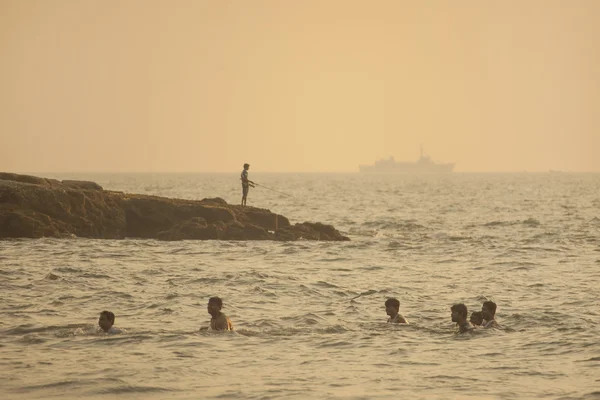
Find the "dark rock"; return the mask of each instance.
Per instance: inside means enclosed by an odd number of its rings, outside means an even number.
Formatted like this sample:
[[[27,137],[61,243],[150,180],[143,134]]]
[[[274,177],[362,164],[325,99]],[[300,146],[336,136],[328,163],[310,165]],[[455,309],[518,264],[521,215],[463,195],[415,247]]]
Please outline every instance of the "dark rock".
[[[11,173],[0,172],[0,180],[12,181],[14,182],[29,183],[39,185],[51,186],[54,185],[58,185],[61,183],[57,180],[53,179],[42,178],[28,175],[23,175]]]
[[[61,227],[56,224],[46,215],[30,211],[8,211],[0,214],[0,225],[2,228],[0,231],[0,238],[17,237],[30,238],[53,237],[59,237],[66,236],[66,233],[62,233]]]
[[[268,232],[263,228],[249,223],[243,224],[237,221],[232,221],[226,225],[225,234],[223,238],[227,240],[273,240],[274,236]]]
[[[296,240],[300,238],[311,240],[350,240],[338,232],[333,226],[316,223],[291,224],[287,218],[264,209],[229,205],[221,198],[214,198],[197,201],[131,194],[104,190],[94,182],[66,180],[62,181],[8,173],[0,173],[0,238],[80,237],[118,239],[127,237],[156,238],[163,240]]]
[[[157,238],[161,240],[217,240],[223,238],[223,228],[216,225],[212,225],[208,226],[205,219],[200,217],[195,217],[188,220],[177,224],[169,230],[160,232],[157,234]]]
[[[252,207],[232,206],[235,211],[238,220],[243,223],[249,223],[261,227],[266,230],[273,231],[290,226],[289,220],[284,216],[273,213],[267,209],[256,208]]]
[[[82,237],[101,238],[123,238],[125,230],[125,215],[120,205],[120,198],[112,194],[96,191],[76,189],[62,185],[57,181],[50,184],[43,182],[39,184],[24,183],[16,180],[0,180],[0,221],[4,221],[0,226],[0,237],[43,237],[47,236],[58,237],[71,234]],[[16,214],[20,215],[17,219]]]
[[[64,180],[60,182],[66,186],[72,187],[73,188],[77,188],[91,190],[104,190],[101,186],[94,182],[87,181],[71,180]]]
[[[341,233],[331,225],[323,224],[318,222],[316,223],[305,222],[301,224],[295,224],[303,227],[303,228],[318,232],[319,232],[320,236],[318,240],[336,241],[340,240],[347,241],[351,240],[348,237],[341,235]]]
[[[218,221],[222,221],[226,222],[235,220],[235,214],[229,209],[224,207],[204,205],[200,202],[188,200],[161,198],[161,197],[138,195],[126,195],[123,203],[123,207],[126,217],[126,236],[130,237],[153,238],[160,232],[166,231],[178,224],[196,217],[200,217],[210,224]]]
[[[199,203],[206,205],[220,206],[227,207],[228,203],[223,199],[218,197],[214,198],[206,198],[199,201]]]

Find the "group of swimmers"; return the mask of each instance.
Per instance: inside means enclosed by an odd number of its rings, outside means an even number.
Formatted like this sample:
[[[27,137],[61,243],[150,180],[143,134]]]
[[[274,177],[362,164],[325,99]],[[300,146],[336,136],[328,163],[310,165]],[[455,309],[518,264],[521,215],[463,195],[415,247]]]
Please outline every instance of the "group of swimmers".
[[[454,304],[451,308],[451,320],[456,323],[459,333],[466,333],[478,328],[501,328],[495,319],[495,315],[497,306],[493,301],[485,301],[482,305],[481,311],[477,311],[472,313],[469,321],[467,321],[468,311],[467,307],[464,303]],[[388,298],[385,303],[386,312],[389,317],[387,323],[395,323],[408,324],[408,321],[399,313],[400,303],[398,299],[394,298]]]
[[[500,327],[495,318],[497,305],[491,301],[485,301],[482,305],[481,311],[477,311],[472,313],[469,321],[467,321],[468,311],[467,307],[464,303],[454,304],[451,308],[451,321],[456,323],[459,333],[469,332],[478,328],[498,328]],[[233,331],[234,329],[232,322],[221,310],[223,305],[222,299],[218,297],[211,297],[208,302],[207,306],[207,310],[211,317],[210,323],[209,327],[205,328],[213,331]],[[386,323],[408,324],[408,321],[399,313],[400,303],[398,299],[394,298],[388,298],[385,302],[386,313],[389,317]],[[106,311],[102,311],[99,318],[98,323],[101,330],[106,333],[111,334],[121,333],[121,331],[114,326],[115,318],[114,312]]]

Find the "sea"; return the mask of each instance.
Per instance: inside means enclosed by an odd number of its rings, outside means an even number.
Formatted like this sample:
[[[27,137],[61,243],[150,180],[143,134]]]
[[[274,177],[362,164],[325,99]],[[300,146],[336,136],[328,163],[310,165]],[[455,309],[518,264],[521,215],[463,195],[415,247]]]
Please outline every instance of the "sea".
[[[600,399],[600,174],[550,173],[407,175],[324,174],[270,174],[251,171],[250,178],[262,186],[250,190],[248,204],[287,216],[292,223],[308,221],[331,224],[352,240],[347,242],[293,241],[189,241],[61,239],[0,240],[0,399],[399,399]],[[109,190],[188,199],[219,197],[234,205],[241,201],[240,174],[77,174],[35,174],[51,178],[92,180]],[[449,307],[463,302],[471,314],[489,299],[497,304],[496,318],[501,327],[457,335]],[[228,334],[204,330],[209,324],[207,301],[217,295],[236,330]],[[409,325],[386,324],[385,300],[395,296]],[[120,334],[110,335],[98,332],[97,321],[102,310],[113,311]]]

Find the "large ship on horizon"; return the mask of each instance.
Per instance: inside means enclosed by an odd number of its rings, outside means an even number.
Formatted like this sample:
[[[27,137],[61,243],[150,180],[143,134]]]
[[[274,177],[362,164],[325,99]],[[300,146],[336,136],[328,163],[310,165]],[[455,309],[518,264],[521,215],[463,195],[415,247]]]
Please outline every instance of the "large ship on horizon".
[[[447,173],[453,171],[455,163],[435,163],[426,153],[425,155],[421,146],[420,157],[416,162],[396,162],[393,157],[376,161],[373,165],[359,165],[359,171],[362,173]]]

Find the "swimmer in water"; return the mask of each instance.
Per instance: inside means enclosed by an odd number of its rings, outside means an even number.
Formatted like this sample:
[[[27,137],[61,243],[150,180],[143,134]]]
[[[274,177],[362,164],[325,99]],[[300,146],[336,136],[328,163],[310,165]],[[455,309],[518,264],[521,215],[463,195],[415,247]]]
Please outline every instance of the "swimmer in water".
[[[470,323],[475,327],[479,327],[482,325],[483,319],[482,312],[478,311],[476,311],[472,313],[470,319]]]
[[[221,331],[233,331],[234,329],[232,324],[229,318],[225,314],[221,312],[222,304],[222,300],[218,297],[213,297],[209,299],[207,310],[210,315],[211,315],[210,330]]]
[[[120,333],[122,331],[113,326],[115,321],[115,316],[113,312],[107,311],[102,311],[98,320],[98,324],[102,331],[109,334],[115,334]]]
[[[467,321],[468,310],[465,304],[459,303],[461,304],[456,304],[451,307],[451,314],[452,322],[455,322],[458,327],[458,332],[461,333],[469,332],[473,330],[473,327],[470,322]]]
[[[481,312],[484,320],[482,324],[482,328],[500,328],[500,326],[495,319],[495,314],[497,306],[493,301],[487,301],[483,303]]]
[[[394,298],[388,298],[385,303],[386,312],[389,317],[386,323],[397,323],[408,324],[408,322],[399,312],[400,303],[398,299]]]

